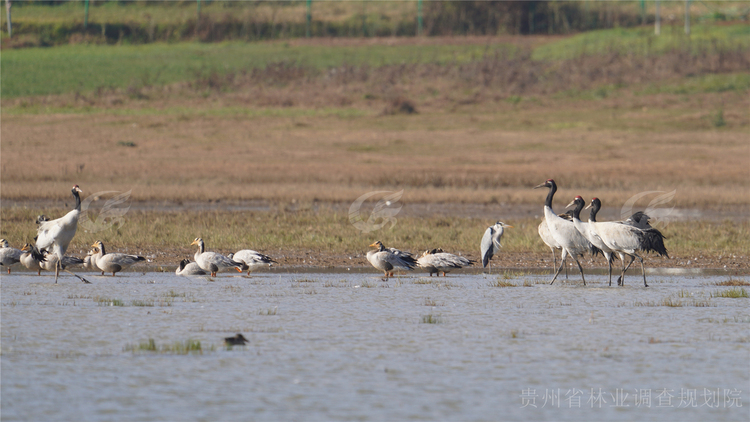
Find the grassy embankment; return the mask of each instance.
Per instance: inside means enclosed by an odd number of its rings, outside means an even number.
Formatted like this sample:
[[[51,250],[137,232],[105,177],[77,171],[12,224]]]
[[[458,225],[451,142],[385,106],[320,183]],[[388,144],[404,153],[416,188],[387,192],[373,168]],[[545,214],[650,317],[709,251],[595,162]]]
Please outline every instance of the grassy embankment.
[[[199,40],[209,42],[236,40],[248,41],[304,37],[307,30],[305,22],[307,12],[305,2],[221,1],[202,3],[199,19],[195,1],[174,2],[94,3],[89,11],[88,27],[84,28],[84,8],[81,2],[67,2],[53,6],[15,1],[13,10],[14,38],[9,40],[3,31],[3,47],[46,46],[74,43],[134,44]],[[637,26],[654,21],[655,4],[633,0],[613,2],[581,2],[569,1],[538,3],[532,8],[519,4],[462,4],[458,2],[426,2],[423,8],[424,34],[430,36],[515,34],[519,32],[541,34],[567,34],[595,29]],[[417,29],[417,4],[412,1],[331,1],[312,3],[312,37],[365,37],[415,36]],[[746,20],[747,9],[742,1],[692,2],[690,9],[693,23],[704,23]],[[661,7],[665,32],[674,27],[681,29],[684,4],[676,2],[665,2]],[[3,30],[6,21],[4,8],[0,13]]]
[[[379,231],[363,234],[350,224],[348,213],[324,208],[315,211],[304,209],[295,211],[280,208],[270,212],[230,212],[226,211],[196,212],[131,211],[126,215],[122,225],[96,233],[89,233],[80,228],[70,249],[73,254],[83,254],[95,240],[102,240],[111,250],[153,256],[157,264],[174,265],[176,257],[191,257],[196,249],[189,245],[197,235],[205,240],[209,249],[226,253],[247,248],[263,251],[275,257],[283,264],[303,264],[346,266],[366,265],[363,256],[370,243],[380,240],[387,244],[417,253],[429,248],[440,247],[478,260],[480,239],[485,229],[493,221],[459,217],[400,217],[392,230],[389,226]],[[684,266],[686,261],[691,261],[691,267],[712,267],[745,268],[750,249],[747,239],[750,235],[750,223],[725,221],[720,223],[698,222],[674,222],[660,228],[667,237],[666,244],[672,260],[664,260],[656,257],[648,258],[648,266]],[[541,267],[549,265],[549,250],[543,245],[537,233],[538,219],[505,220],[514,227],[507,230],[503,240],[503,249],[494,262],[507,267]],[[2,235],[15,246],[30,241],[35,233],[34,220],[38,212],[56,216],[64,213],[63,209],[38,209],[2,208]],[[594,259],[594,265],[600,267],[605,264],[601,259]]]
[[[587,33],[564,40],[488,39],[453,40],[463,45],[436,45],[429,40],[363,47],[348,40],[346,48],[326,42],[191,44],[106,47],[70,46],[41,50],[5,51],[2,56],[3,122],[2,197],[15,199],[56,198],[67,200],[71,183],[78,183],[88,192],[133,189],[133,200],[267,199],[273,201],[350,201],[370,190],[405,190],[405,202],[498,203],[500,218],[504,204],[541,203],[542,194],[529,188],[553,176],[562,186],[557,203],[567,203],[573,195],[598,196],[608,204],[621,204],[639,191],[678,190],[673,203],[679,207],[719,208],[747,206],[742,194],[747,188],[748,74],[737,69],[748,61],[747,26],[698,28],[690,45],[674,34],[657,39],[642,34],[635,43],[621,30],[599,32],[596,45]],[[198,234],[223,251],[245,246],[272,251],[347,253],[364,250],[375,237],[394,245],[418,249],[437,246],[471,253],[488,222],[457,217],[401,218],[396,229],[369,236],[358,235],[345,216],[330,212],[279,213],[129,213],[124,228],[96,234],[120,249],[180,248]],[[665,228],[670,250],[678,257],[705,254],[714,257],[747,253],[747,223],[674,223]],[[34,230],[30,218],[45,211],[3,208],[1,234],[14,244],[29,240]],[[536,235],[536,223],[527,219],[506,239],[506,252],[547,255]],[[415,106],[418,114],[389,114],[399,98]],[[81,232],[76,239],[82,249],[95,237]],[[45,210],[53,217],[65,210]]]

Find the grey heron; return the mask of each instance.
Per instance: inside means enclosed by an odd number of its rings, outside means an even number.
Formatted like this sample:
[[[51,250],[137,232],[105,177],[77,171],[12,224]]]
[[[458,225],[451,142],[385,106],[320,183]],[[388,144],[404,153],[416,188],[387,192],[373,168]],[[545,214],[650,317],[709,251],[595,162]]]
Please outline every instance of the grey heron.
[[[199,249],[194,256],[195,262],[205,271],[210,272],[211,276],[215,277],[217,272],[223,269],[234,268],[239,272],[242,272],[245,268],[245,264],[233,260],[226,256],[213,252],[206,252],[204,241],[200,238],[195,238],[191,245],[197,245]]]
[[[499,250],[501,246],[501,240],[505,228],[512,228],[513,226],[508,225],[498,220],[494,225],[488,227],[485,231],[480,244],[480,250],[483,269],[489,265],[492,258]]]

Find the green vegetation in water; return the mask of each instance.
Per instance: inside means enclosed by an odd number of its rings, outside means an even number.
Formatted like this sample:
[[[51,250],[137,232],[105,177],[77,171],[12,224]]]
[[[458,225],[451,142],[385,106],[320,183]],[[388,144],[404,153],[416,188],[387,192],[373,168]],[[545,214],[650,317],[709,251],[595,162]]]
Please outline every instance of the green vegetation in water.
[[[499,288],[508,287],[516,287],[518,286],[514,283],[503,280],[498,279],[498,280],[491,281],[487,284],[491,287],[501,287]]]
[[[711,293],[711,298],[748,298],[748,292],[742,287],[736,287],[731,289],[725,290],[717,290]]]
[[[428,314],[427,315],[423,315],[421,318],[421,323],[428,324],[439,324],[444,322],[444,320],[440,315]]]
[[[208,348],[204,348],[199,340],[195,340],[191,339],[180,342],[175,342],[171,344],[157,345],[154,339],[149,339],[148,341],[142,342],[136,345],[127,345],[125,348],[126,351],[137,352],[153,352],[169,354],[178,354],[182,355],[194,353],[202,354],[205,351],[214,351],[216,347],[212,345]]]
[[[125,306],[125,304],[122,300],[118,299],[109,298],[103,297],[95,297],[93,300],[100,306],[121,306],[119,307]]]

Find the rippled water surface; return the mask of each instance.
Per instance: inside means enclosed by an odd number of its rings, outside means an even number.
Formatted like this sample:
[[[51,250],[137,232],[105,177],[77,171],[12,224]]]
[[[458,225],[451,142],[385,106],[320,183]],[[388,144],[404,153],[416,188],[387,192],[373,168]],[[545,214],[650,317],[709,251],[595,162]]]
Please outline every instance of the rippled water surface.
[[[548,275],[452,275],[440,279],[412,275],[383,283],[375,274],[263,274],[248,278],[222,274],[213,281],[158,273],[124,273],[114,277],[87,276],[94,283],[87,286],[68,276],[55,285],[52,278],[21,273],[2,277],[2,417],[4,421],[31,420],[347,420],[748,420],[749,398],[750,318],[747,298],[711,297],[732,288],[714,285],[730,276],[650,276],[648,289],[639,283],[639,276],[629,276],[626,287],[607,287],[602,276],[590,276],[586,288],[572,275],[570,282],[547,286]],[[245,347],[225,348],[222,338],[242,332],[251,342]],[[182,353],[178,346],[199,341],[202,352]],[[150,340],[157,350],[141,350]],[[497,287],[506,282],[517,287]]]

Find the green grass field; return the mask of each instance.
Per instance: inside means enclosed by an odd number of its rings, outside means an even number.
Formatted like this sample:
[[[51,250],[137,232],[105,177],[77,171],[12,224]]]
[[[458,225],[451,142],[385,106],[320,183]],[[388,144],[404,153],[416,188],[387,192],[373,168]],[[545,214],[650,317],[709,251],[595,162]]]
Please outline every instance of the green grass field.
[[[163,85],[196,79],[196,74],[215,71],[219,73],[247,71],[265,67],[270,63],[289,62],[320,71],[344,64],[378,66],[405,63],[443,63],[450,62],[465,63],[496,51],[512,49],[508,44],[496,43],[486,45],[432,45],[428,46],[408,45],[375,45],[367,48],[340,46],[291,45],[287,43],[259,43],[228,42],[216,44],[186,43],[127,46],[71,45],[50,48],[40,48],[4,51],[0,59],[2,66],[2,98],[11,98],[21,96],[62,94],[76,91],[89,92],[99,88],[124,88],[130,85]]]
[[[286,42],[260,43],[230,42],[215,44],[189,43],[108,46],[104,45],[69,45],[51,48],[36,48],[4,51],[0,57],[1,71],[0,86],[4,99],[26,96],[56,95],[75,92],[88,93],[100,88],[122,88],[151,85],[159,86],[193,80],[199,75],[214,72],[219,74],[248,72],[281,62],[293,63],[321,73],[330,68],[346,65],[379,67],[385,65],[427,63],[439,65],[468,63],[497,54],[512,56],[519,47],[490,38],[484,43],[453,45],[374,45],[362,46],[298,44]],[[713,25],[695,25],[695,41],[689,44],[683,36],[665,35],[655,38],[644,28],[601,30],[549,42],[534,49],[532,58],[546,61],[568,59],[585,54],[604,54],[615,51],[622,53],[627,51],[659,53],[675,49],[688,48],[698,51],[709,46],[720,51],[730,49],[748,49],[750,45],[750,25],[719,26]],[[747,78],[740,80],[737,89],[747,89]]]

